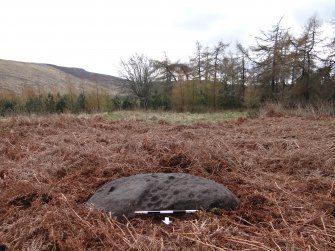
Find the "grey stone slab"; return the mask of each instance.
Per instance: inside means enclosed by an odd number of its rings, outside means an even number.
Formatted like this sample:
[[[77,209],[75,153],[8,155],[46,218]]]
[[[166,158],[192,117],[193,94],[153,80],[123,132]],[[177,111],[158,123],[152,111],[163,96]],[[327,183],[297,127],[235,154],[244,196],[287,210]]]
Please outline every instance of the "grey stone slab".
[[[112,213],[114,217],[119,217],[123,216],[130,217],[134,216],[134,211],[149,210],[179,210],[202,209],[206,210],[212,208],[223,208],[227,210],[233,210],[239,203],[238,198],[228,189],[224,186],[211,180],[205,178],[183,173],[147,173],[117,179],[107,183],[100,187],[97,191],[87,202],[96,207]]]

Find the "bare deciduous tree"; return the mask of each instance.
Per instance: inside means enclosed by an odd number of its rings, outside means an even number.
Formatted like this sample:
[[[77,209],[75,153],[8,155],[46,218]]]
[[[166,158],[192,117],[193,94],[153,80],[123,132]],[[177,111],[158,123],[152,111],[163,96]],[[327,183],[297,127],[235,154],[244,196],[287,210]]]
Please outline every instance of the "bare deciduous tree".
[[[122,69],[120,73],[120,76],[126,79],[126,83],[127,87],[132,94],[138,98],[143,106],[146,107],[148,99],[150,95],[152,90],[153,82],[155,80],[157,71],[154,65],[153,60],[147,58],[146,56],[142,55],[135,54],[135,55],[131,57],[126,61],[121,61]]]

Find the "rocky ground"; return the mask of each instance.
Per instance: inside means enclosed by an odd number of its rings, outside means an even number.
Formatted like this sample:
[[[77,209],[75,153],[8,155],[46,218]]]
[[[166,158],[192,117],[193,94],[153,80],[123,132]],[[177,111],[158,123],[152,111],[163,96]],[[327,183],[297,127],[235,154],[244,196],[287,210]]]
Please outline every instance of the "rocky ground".
[[[130,121],[112,122],[98,116],[87,118],[66,115],[29,118],[21,117],[2,119],[0,125],[0,250],[195,250],[335,250],[335,117],[324,117],[292,116],[272,113],[255,119],[240,118],[232,121],[212,124],[200,123],[189,125],[178,125],[162,120],[149,124],[144,121]],[[110,180],[131,175],[149,172],[182,172],[204,177],[225,185],[239,197],[241,203],[237,210],[229,212],[219,210],[172,218],[173,224],[164,225],[159,217],[149,218],[145,217],[128,219],[119,222],[103,212],[89,210],[85,203],[98,187]]]

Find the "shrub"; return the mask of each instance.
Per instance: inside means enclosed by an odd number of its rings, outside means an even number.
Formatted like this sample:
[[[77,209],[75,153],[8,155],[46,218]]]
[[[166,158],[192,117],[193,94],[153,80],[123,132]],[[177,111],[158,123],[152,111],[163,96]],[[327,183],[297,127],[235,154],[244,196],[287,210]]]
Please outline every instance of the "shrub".
[[[246,89],[244,99],[244,105],[249,108],[258,108],[261,104],[261,95],[259,91],[256,86],[250,86]]]
[[[169,109],[171,105],[169,97],[165,94],[159,94],[156,90],[149,98],[147,106],[148,106],[148,108],[155,110],[160,109],[164,110],[168,110]]]
[[[66,107],[66,100],[65,96],[63,96],[61,97],[58,93],[58,100],[57,100],[55,105],[55,109],[57,113],[63,113],[65,111]]]
[[[122,108],[122,100],[117,96],[111,99],[111,101],[113,106],[113,110],[114,109],[118,110]]]
[[[0,115],[3,116],[14,111],[15,111],[15,109],[16,105],[14,101],[5,99],[6,100],[0,100]]]
[[[29,97],[27,101],[26,101],[24,106],[26,111],[29,113],[39,113],[43,111],[43,103],[41,97]]]
[[[233,85],[225,85],[224,88],[221,89],[219,98],[218,103],[219,103],[219,107],[224,108],[239,108],[242,106],[242,102],[237,94],[237,93],[235,90],[235,86]]]
[[[131,109],[135,107],[136,101],[129,97],[127,97],[123,100],[121,108],[124,109]]]
[[[56,110],[56,103],[55,103],[53,95],[49,93],[45,99],[44,101],[45,107],[45,111],[51,113],[55,112]]]
[[[171,105],[174,110],[179,111],[190,111],[194,112],[198,111],[211,110],[213,107],[214,101],[214,97],[215,99],[215,103],[218,104],[218,100],[219,94],[221,87],[218,83],[215,90],[215,97],[214,95],[213,83],[208,81],[206,82],[201,82],[197,80],[190,81],[180,81],[174,84],[172,89],[171,98]]]
[[[87,101],[86,97],[84,93],[80,93],[76,101],[75,110],[75,112],[82,112],[86,110],[87,105]]]

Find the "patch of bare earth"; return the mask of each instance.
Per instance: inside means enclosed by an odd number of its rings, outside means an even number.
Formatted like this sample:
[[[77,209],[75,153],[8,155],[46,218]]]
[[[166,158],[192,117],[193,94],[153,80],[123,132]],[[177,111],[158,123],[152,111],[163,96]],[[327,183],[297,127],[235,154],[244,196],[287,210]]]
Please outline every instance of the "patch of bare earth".
[[[241,119],[220,124],[171,125],[164,123],[154,125],[141,122],[109,122],[97,117],[89,119],[64,116],[56,116],[28,120],[15,118],[0,122],[0,246],[1,250],[187,250],[335,250],[335,118],[317,118],[278,116],[255,119]],[[204,212],[173,219],[173,225],[163,225],[160,218],[134,218],[119,223],[99,210],[90,211],[84,204],[100,185],[117,178],[147,172],[183,172],[208,178],[225,185],[240,198],[241,204],[236,211],[228,212],[224,211]]]

